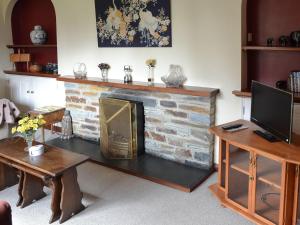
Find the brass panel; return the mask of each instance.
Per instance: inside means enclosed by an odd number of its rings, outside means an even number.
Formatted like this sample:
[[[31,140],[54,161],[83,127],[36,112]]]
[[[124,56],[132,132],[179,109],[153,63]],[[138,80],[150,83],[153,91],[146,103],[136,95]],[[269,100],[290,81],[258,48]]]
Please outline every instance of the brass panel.
[[[100,148],[104,156],[111,159],[132,159],[137,157],[137,129],[136,108],[136,104],[132,103],[129,101],[117,99],[109,98],[100,98],[99,102],[100,108],[99,112],[100,116]]]

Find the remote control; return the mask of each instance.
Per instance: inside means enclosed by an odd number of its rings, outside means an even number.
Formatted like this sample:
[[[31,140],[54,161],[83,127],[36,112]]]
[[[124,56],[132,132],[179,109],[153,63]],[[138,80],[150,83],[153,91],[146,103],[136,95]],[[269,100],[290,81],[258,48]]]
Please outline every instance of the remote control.
[[[226,125],[221,128],[224,130],[229,130],[238,128],[242,126],[244,124],[233,124],[229,125]]]

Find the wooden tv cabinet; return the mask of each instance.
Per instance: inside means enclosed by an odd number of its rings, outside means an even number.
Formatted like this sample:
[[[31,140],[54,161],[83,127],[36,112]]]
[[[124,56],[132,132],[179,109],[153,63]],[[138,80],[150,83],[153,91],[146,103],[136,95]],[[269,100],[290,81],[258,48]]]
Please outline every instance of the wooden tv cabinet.
[[[258,224],[268,224],[291,225],[300,224],[299,177],[300,153],[300,135],[294,135],[293,144],[289,144],[282,142],[271,143],[264,139],[253,133],[253,130],[261,129],[249,121],[239,120],[231,123],[242,123],[249,127],[248,129],[232,132],[224,131],[221,126],[217,126],[210,129],[210,131],[219,137],[220,150],[219,151],[219,170],[218,183],[210,186],[210,190],[214,193],[223,205],[236,211],[250,220]]]

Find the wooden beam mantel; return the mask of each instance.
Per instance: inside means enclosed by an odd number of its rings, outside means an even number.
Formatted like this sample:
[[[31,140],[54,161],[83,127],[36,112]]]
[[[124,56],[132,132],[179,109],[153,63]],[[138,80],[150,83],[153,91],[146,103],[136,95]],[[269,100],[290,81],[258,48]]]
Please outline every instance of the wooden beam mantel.
[[[178,94],[195,96],[210,97],[215,96],[219,93],[219,89],[202,87],[189,86],[185,86],[180,88],[167,87],[163,84],[159,84],[149,85],[145,82],[134,82],[129,84],[125,84],[122,80],[110,80],[106,82],[103,81],[99,78],[87,77],[89,78],[83,79],[75,79],[74,76],[62,76],[57,78],[58,81],[62,81],[72,83],[76,83],[101,86],[117,88],[134,90],[141,91],[148,91]]]

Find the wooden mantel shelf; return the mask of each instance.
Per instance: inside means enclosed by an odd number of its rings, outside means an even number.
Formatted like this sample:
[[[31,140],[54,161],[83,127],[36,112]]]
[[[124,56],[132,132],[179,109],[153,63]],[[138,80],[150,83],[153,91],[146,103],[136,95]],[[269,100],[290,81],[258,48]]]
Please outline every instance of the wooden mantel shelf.
[[[124,82],[120,80],[110,80],[107,82],[102,81],[100,78],[95,78],[89,77],[86,79],[75,79],[74,76],[62,76],[57,78],[58,81],[62,81],[72,83],[76,83],[93,85],[109,87],[126,89],[142,91],[148,91],[168,93],[174,94],[178,94],[196,96],[211,97],[215,96],[219,93],[219,89],[200,87],[189,86],[185,86],[181,88],[175,88],[167,87],[163,84],[159,84],[149,85],[145,82],[134,82],[130,84],[124,84]]]
[[[11,49],[20,48],[55,48],[58,46],[55,44],[43,44],[39,45],[27,44],[20,44],[18,45],[7,45],[7,48]]]
[[[232,93],[233,94],[238,97],[246,97],[251,98],[252,94],[250,91],[241,91],[236,90],[232,91]],[[300,93],[294,93],[294,102],[296,103],[300,103]]]
[[[6,70],[2,71],[6,74],[12,75],[27,76],[41,77],[50,78],[56,78],[60,75],[58,74],[51,74],[47,73],[27,72],[20,71],[8,70]]]

